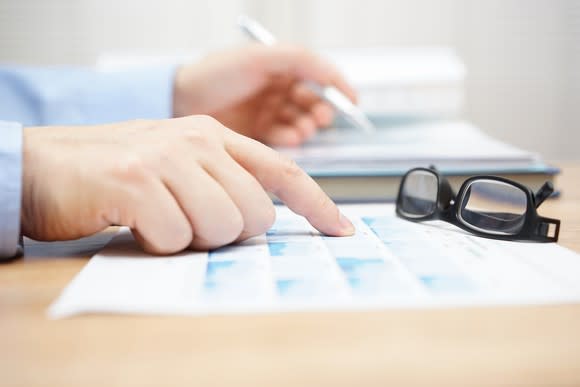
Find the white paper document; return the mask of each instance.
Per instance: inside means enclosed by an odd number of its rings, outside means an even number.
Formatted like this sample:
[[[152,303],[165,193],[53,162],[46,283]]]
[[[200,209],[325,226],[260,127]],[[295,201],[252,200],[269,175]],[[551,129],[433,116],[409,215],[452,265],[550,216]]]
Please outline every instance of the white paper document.
[[[265,234],[236,245],[228,246],[209,252],[186,252],[170,257],[154,257],[143,254],[127,230],[123,230],[98,254],[92,258],[49,309],[49,317],[58,318],[84,313],[186,314],[191,315],[318,310],[348,310],[382,308],[410,308],[567,303],[580,302],[580,255],[555,244],[528,243],[499,241],[476,237],[443,222],[415,223],[397,218],[392,204],[342,206],[342,210],[355,224],[357,230],[355,236],[340,238],[322,236],[303,219],[282,206],[277,208],[278,215],[274,226]]]

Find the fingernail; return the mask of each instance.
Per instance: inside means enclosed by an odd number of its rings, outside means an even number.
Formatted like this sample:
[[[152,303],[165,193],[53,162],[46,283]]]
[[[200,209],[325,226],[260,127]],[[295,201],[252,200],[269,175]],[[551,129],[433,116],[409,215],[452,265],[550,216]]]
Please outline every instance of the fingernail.
[[[339,223],[340,223],[342,229],[346,235],[350,235],[354,234],[355,230],[354,226],[351,222],[344,214],[340,213]]]

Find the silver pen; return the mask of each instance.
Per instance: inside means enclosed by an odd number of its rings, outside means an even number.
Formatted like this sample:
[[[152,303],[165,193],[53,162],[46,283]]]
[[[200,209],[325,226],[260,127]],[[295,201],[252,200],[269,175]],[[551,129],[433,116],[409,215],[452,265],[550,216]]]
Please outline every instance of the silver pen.
[[[337,112],[345,119],[358,128],[367,133],[372,133],[376,130],[374,126],[361,109],[356,106],[340,91],[334,87],[330,86],[325,87],[312,81],[307,81],[306,84],[311,90],[327,102],[332,105]],[[252,39],[266,45],[272,45],[276,43],[276,39],[273,34],[256,21],[244,15],[238,16],[238,25],[242,31]]]

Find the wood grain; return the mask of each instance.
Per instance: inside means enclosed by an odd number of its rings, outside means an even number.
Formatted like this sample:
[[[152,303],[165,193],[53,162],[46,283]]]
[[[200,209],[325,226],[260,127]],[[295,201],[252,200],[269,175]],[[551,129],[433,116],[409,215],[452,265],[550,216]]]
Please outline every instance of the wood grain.
[[[46,308],[87,261],[89,255],[105,243],[111,234],[104,233],[88,239],[61,244],[27,243],[26,258],[0,267],[0,386],[227,386],[286,386],[309,385],[317,386],[452,385],[580,385],[580,305],[537,307],[471,308],[436,310],[394,310],[342,313],[303,313],[226,317],[147,317],[92,315],[57,321],[46,320]],[[541,215],[562,218],[561,244],[580,252],[580,164],[566,164],[557,184],[562,190],[561,198],[547,202],[540,209]]]

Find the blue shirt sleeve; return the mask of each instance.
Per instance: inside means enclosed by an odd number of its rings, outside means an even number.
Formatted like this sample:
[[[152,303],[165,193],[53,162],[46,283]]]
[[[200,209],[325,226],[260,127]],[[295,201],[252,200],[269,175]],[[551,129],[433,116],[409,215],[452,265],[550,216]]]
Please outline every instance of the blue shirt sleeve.
[[[100,72],[89,69],[68,67],[41,68],[0,65],[0,260],[18,255],[21,251],[20,236],[20,217],[22,174],[22,126],[67,125],[80,125],[104,123],[140,118],[145,119],[160,119],[172,117],[172,100],[175,66],[167,66],[151,68],[139,68],[128,71],[112,72]]]
[[[22,165],[22,128],[20,124],[0,121],[0,261],[17,255],[21,252],[20,237],[20,217],[21,195]]]
[[[112,72],[102,72],[84,68],[66,67],[44,68],[9,66],[0,66],[0,119],[19,122],[25,126],[64,125],[77,125],[107,123],[132,119],[160,119],[172,117],[172,97],[175,66],[163,66],[148,68],[138,68],[126,71]]]

